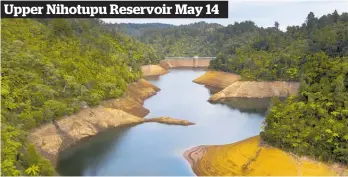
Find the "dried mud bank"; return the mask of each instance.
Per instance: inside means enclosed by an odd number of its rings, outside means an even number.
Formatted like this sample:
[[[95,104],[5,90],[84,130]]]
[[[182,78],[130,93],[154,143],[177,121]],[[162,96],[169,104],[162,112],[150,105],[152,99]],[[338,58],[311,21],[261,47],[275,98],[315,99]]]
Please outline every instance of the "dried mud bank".
[[[223,89],[227,87],[233,83],[240,79],[240,76],[232,73],[223,72],[219,71],[207,71],[206,73],[199,77],[194,80],[193,81],[193,82],[207,86],[216,88],[221,89]]]
[[[281,176],[285,175],[290,176],[335,176],[340,175],[344,176],[348,175],[348,167],[337,164],[327,164],[302,157],[298,157],[283,151],[277,148],[260,145],[260,136],[256,136],[234,143],[225,145],[203,146],[199,146],[186,151],[184,154],[185,158],[187,159],[196,175],[203,176],[266,176],[270,175]]]
[[[147,115],[149,111],[142,106],[144,100],[155,94],[159,91],[159,89],[144,79],[140,79],[139,81],[129,84],[125,96],[119,99],[105,101],[102,105],[91,108],[86,108],[73,115],[65,117],[51,123],[40,126],[32,131],[29,136],[29,140],[37,149],[42,155],[49,159],[54,166],[56,166],[57,158],[59,153],[81,140],[97,134],[109,128],[125,126],[149,122],[154,122],[178,125],[193,125],[193,123],[183,120],[175,119],[167,117],[163,117],[148,119],[142,118]]]
[[[267,82],[247,81],[236,81],[224,89],[210,97],[209,101],[213,102],[217,102],[224,99],[229,98],[259,98],[280,97],[286,97],[297,94],[299,89],[299,83],[297,82],[293,82],[273,81]]]
[[[119,109],[136,116],[141,117],[145,117],[149,112],[150,111],[142,106],[145,99],[146,99],[156,94],[160,89],[144,79],[140,79],[136,82],[128,84],[126,91],[125,96],[122,97],[118,99],[113,99],[105,101],[101,104],[105,107],[117,109]]]
[[[160,66],[167,69],[174,68],[208,68],[210,63],[210,59],[167,59],[160,61]]]
[[[240,81],[240,76],[235,74],[225,72],[215,71],[207,71],[206,73],[192,81],[204,85],[210,87],[216,88],[221,90],[210,97],[209,101],[213,102],[217,102],[222,101],[226,99],[233,98],[259,98],[282,97],[287,97],[291,95],[297,95],[299,88],[299,82],[270,81]]]
[[[154,76],[158,76],[163,75],[168,73],[168,70],[164,68],[159,65],[145,65],[141,67],[141,72],[142,70],[143,77]]]

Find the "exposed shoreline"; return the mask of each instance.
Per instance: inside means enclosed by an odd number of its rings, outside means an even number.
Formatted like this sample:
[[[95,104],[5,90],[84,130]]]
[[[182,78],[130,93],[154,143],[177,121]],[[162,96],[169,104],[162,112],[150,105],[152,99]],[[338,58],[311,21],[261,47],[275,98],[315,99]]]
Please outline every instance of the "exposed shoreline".
[[[142,70],[143,77],[154,76],[158,76],[163,75],[168,73],[168,70],[159,65],[145,65],[141,67],[141,72]]]
[[[282,97],[286,97],[290,96],[295,95],[298,93],[299,89],[299,83],[297,82],[272,81],[265,81],[261,82],[253,81],[236,81],[224,89],[217,93],[213,95],[209,98],[209,101],[214,102],[218,102],[221,100],[231,98],[261,98]]]
[[[328,164],[310,159],[305,157],[299,157],[270,146],[264,146],[260,145],[260,136],[255,136],[235,143],[223,145],[208,145],[210,146],[203,145],[192,148],[184,152],[184,156],[191,166],[192,169],[196,175],[201,176],[261,176],[275,175],[280,176],[284,175],[291,176],[304,175],[308,176],[337,175],[348,175],[348,167],[338,164]]]
[[[261,98],[282,97],[286,97],[297,94],[299,89],[299,82],[271,81],[241,81],[240,76],[232,73],[223,72],[219,71],[207,71],[206,73],[199,77],[193,80],[193,82],[207,86],[221,89],[220,91],[214,94],[210,97],[208,101],[213,102],[220,102],[225,99],[232,98]]]
[[[195,83],[211,87],[216,88],[221,90],[227,87],[233,83],[239,80],[240,80],[240,76],[236,74],[218,71],[209,71],[197,78],[192,81],[195,82]]]

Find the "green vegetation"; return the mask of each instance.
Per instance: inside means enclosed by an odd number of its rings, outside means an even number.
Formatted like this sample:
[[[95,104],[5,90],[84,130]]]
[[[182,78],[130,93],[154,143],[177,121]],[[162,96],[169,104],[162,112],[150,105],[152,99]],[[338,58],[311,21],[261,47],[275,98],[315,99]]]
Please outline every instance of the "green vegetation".
[[[304,71],[301,75],[301,88],[299,96],[288,98],[285,102],[275,101],[266,118],[266,126],[264,132],[261,133],[263,139],[270,144],[301,155],[306,155],[314,157],[324,161],[339,162],[347,164],[348,160],[348,91],[347,87],[348,85],[348,58],[329,58],[323,53],[319,53],[312,56],[305,57],[307,61],[302,68]]]
[[[205,56],[215,56],[216,49],[213,43],[209,42],[215,39],[210,39],[216,32],[216,30],[221,28],[224,26],[217,24],[210,24],[203,22],[200,22],[187,25],[174,26],[156,25],[156,28],[154,28],[154,24],[116,24],[108,25],[128,34],[136,36],[140,40],[145,43],[151,44],[153,46],[157,53],[163,56],[192,56],[196,55]]]
[[[278,29],[278,22],[275,23],[275,27],[265,29],[261,28],[257,28],[248,22],[249,25],[243,25],[246,27],[245,31],[242,35],[238,35],[230,41],[235,41],[230,44],[230,49],[223,49],[216,59],[211,64],[211,69],[221,70],[240,74],[243,79],[248,80],[273,80],[298,81],[302,72],[301,67],[308,62],[305,57],[322,51],[330,57],[337,57],[348,56],[348,13],[340,15],[336,12],[320,18],[315,18],[313,13],[309,14],[305,23],[301,26],[291,26],[287,27],[287,31],[283,32]],[[239,41],[245,41],[241,47]],[[235,25],[226,28],[236,28]],[[250,36],[245,39],[244,36]],[[241,24],[237,24],[239,27]]]
[[[1,81],[1,119],[2,123],[1,132],[2,143],[1,148],[1,175],[54,175],[54,170],[50,162],[39,155],[26,139],[27,133],[31,129],[60,117],[74,113],[87,104],[93,106],[105,99],[120,97],[124,93],[127,83],[137,80],[141,75],[140,66],[151,62],[156,63],[159,58],[151,47],[140,42],[133,38],[124,35],[104,25],[101,21],[93,19],[54,19],[50,20],[46,19],[35,20],[31,19],[2,19],[1,26],[1,46],[1,56],[2,60]]]
[[[140,37],[141,36],[146,35],[154,30],[165,29],[169,28],[174,27],[174,25],[158,23],[150,23],[140,24],[130,23],[126,23],[114,24],[110,23],[105,25],[115,29],[116,31],[120,31],[132,36]]]

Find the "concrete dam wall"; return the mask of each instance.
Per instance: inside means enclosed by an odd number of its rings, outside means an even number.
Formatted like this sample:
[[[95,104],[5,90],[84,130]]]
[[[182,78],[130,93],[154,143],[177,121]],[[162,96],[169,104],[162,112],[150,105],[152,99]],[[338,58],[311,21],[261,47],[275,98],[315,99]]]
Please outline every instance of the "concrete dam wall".
[[[208,57],[200,58],[183,58],[179,57],[181,58],[175,58],[165,59],[161,61],[159,65],[166,69],[173,68],[208,68],[211,60],[213,59]]]

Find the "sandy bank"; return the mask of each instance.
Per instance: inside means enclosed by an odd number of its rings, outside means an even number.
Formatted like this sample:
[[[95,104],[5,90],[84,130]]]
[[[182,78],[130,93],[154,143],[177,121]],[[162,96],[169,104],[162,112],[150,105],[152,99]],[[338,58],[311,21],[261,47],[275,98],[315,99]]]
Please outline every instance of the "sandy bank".
[[[102,106],[97,107],[84,109],[76,114],[63,118],[59,120],[54,123],[49,123],[41,126],[35,129],[29,136],[29,140],[39,151],[43,155],[50,160],[53,165],[56,165],[57,156],[59,152],[69,147],[74,144],[78,141],[82,139],[87,137],[92,136],[103,130],[107,128],[115,127],[129,124],[142,123],[143,118],[138,117],[127,113],[121,110],[117,109],[106,108]]]
[[[160,117],[156,118],[151,118],[145,119],[144,123],[145,122],[155,122],[171,125],[182,125],[186,126],[190,125],[194,125],[195,123],[190,122],[186,120],[175,119],[168,117]]]
[[[193,81],[193,82],[204,85],[216,88],[223,89],[227,87],[233,83],[234,82],[240,79],[240,76],[232,73],[223,72],[219,71],[207,71],[206,73],[199,77],[194,80]]]
[[[208,67],[210,63],[210,59],[166,59],[161,61],[160,62],[160,66],[167,69],[172,68],[208,68]]]
[[[168,71],[168,70],[158,65],[145,65],[141,67],[141,70],[144,77],[149,76],[156,76],[163,75],[169,72]]]
[[[191,165],[195,173],[200,176],[267,176],[271,175],[280,176],[286,175],[291,176],[303,175],[304,176],[318,176],[341,175],[348,175],[348,170],[347,166],[333,165],[315,161],[304,158],[300,158],[273,147],[260,146],[260,136],[255,136],[242,141],[226,145],[204,146],[199,146],[191,149],[185,152],[184,155]]]
[[[113,99],[105,101],[102,104],[103,106],[116,109],[120,109],[126,112],[139,117],[145,117],[149,112],[150,111],[142,106],[145,99],[146,99],[156,94],[160,89],[149,82],[143,79],[141,79],[136,82],[129,84],[127,87],[125,95],[121,98],[117,99]]]
[[[209,100],[210,101],[215,102],[225,98],[256,98],[279,97],[286,97],[290,95],[294,95],[298,93],[299,87],[299,83],[295,82],[272,81],[268,82],[246,81],[236,81],[224,89],[217,93],[212,96]]]

